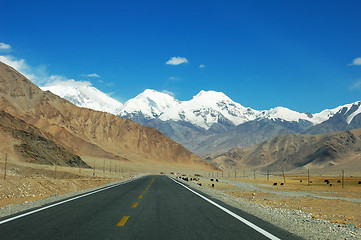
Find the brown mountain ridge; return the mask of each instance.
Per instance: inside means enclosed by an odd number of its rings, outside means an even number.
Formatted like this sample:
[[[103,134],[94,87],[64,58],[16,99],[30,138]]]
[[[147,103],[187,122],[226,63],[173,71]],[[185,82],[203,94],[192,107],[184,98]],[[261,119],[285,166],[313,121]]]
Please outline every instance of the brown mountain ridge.
[[[282,170],[307,169],[325,169],[335,167],[352,168],[354,167],[361,168],[361,129],[354,129],[356,130],[344,131],[321,135],[311,135],[289,134],[279,136],[252,147],[243,149],[236,148],[232,149],[225,153],[209,155],[207,159],[217,166],[223,169],[252,169],[278,171]]]
[[[14,69],[0,62],[0,109],[16,118],[18,118],[29,124],[34,126],[45,134],[50,136],[55,143],[60,145],[72,153],[77,155],[138,162],[155,163],[202,169],[216,169],[214,166],[206,162],[166,136],[155,129],[140,125],[130,120],[121,118],[111,114],[78,107],[63,99],[49,92],[43,91]]]

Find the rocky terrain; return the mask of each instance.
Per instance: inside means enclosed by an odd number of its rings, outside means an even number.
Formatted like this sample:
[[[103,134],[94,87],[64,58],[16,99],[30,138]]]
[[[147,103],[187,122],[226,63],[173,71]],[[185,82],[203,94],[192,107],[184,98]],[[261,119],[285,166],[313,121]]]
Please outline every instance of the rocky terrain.
[[[264,171],[269,170],[274,171],[300,169],[314,169],[323,168],[332,170],[337,167],[339,168],[358,169],[361,167],[361,162],[358,160],[361,155],[361,128],[349,131],[338,132],[322,135],[308,135],[292,134],[282,135],[249,148],[241,149],[236,148],[224,153],[209,155],[206,159],[223,169],[261,169]]]
[[[50,135],[53,141],[74,154],[81,156],[86,156],[137,162],[153,162],[168,165],[188,166],[194,168],[214,169],[215,167],[190,152],[179,144],[173,141],[156,129],[143,126],[136,123],[128,119],[124,119],[105,112],[101,112],[77,107],[68,101],[57,96],[50,92],[43,91],[15,70],[7,65],[0,63],[0,109],[16,118],[20,119],[28,124],[33,125],[46,135]],[[25,152],[20,149],[17,150]]]
[[[306,239],[316,239],[320,240],[333,239],[361,239],[361,229],[359,224],[361,221],[361,217],[355,209],[359,209],[361,200],[360,191],[356,190],[358,202],[354,203],[348,201],[332,200],[328,200],[327,196],[332,195],[332,191],[322,199],[311,197],[300,197],[298,190],[292,188],[282,189],[271,189],[273,193],[289,191],[288,196],[274,197],[263,184],[258,183],[254,184],[242,180],[232,181],[221,179],[215,183],[215,187],[212,189],[210,178],[200,178],[200,181],[194,182],[187,182],[180,180],[183,184],[186,184],[206,194],[212,198],[217,199],[230,205],[260,218],[284,229],[296,235]],[[352,195],[355,190],[348,189],[344,191]],[[306,192],[305,196],[315,190],[301,190]],[[202,186],[197,185],[201,182]],[[321,189],[316,189],[317,192]]]

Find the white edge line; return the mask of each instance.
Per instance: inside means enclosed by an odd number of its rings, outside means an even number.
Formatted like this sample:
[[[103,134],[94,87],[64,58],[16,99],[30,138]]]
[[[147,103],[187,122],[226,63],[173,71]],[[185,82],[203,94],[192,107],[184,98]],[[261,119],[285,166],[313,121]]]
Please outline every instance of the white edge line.
[[[40,208],[24,213],[7,219],[0,221],[0,225],[6,223],[23,217],[40,211],[56,206],[61,204],[75,200],[92,194],[106,190],[111,188],[116,187],[120,185],[125,184],[129,182],[133,181],[140,178],[135,178],[137,179],[132,179],[106,187],[96,190],[86,193],[82,195],[75,196],[75,197],[58,202],[54,204],[53,204]]]
[[[216,203],[200,194],[195,191],[191,189],[185,185],[169,177],[171,179],[175,182],[179,184],[193,193],[197,195],[225,212],[234,217],[248,226],[252,228],[263,235],[273,240],[280,240],[280,238],[278,238],[270,233],[264,230],[256,225],[241,217],[229,210]]]

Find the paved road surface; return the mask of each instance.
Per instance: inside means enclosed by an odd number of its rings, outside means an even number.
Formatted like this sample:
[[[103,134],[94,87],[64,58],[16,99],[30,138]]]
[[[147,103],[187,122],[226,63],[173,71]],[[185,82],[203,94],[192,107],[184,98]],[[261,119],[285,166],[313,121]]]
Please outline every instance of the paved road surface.
[[[214,199],[208,201],[209,197],[203,194],[208,199],[205,199],[193,192],[166,176],[148,176],[101,191],[44,209],[9,221],[10,217],[0,219],[0,240],[13,239],[27,239],[31,240],[48,239],[156,239],[223,239],[297,239],[294,235]],[[252,228],[239,220],[246,219],[257,227]],[[233,216],[221,209],[223,207],[237,215]]]

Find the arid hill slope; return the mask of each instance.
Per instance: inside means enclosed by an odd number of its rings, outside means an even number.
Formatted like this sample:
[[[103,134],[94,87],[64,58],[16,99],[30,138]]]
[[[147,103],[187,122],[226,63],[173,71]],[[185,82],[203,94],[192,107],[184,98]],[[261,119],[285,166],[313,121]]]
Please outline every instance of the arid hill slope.
[[[70,152],[63,147],[54,143],[51,139],[51,135],[42,133],[39,129],[19,119],[12,116],[4,111],[0,111],[0,152],[3,153],[9,154],[9,156],[15,156],[20,160],[34,163],[47,164],[49,165],[54,164],[65,166],[75,166],[88,167],[87,164],[82,161],[80,157]]]
[[[279,171],[283,169],[290,170],[300,168],[326,168],[336,166],[350,167],[354,166],[361,167],[361,129],[355,129],[355,130],[339,132],[323,135],[305,135],[291,134],[279,136],[250,148],[242,149],[236,148],[221,154],[215,154],[208,157],[214,164],[224,169],[257,169]]]
[[[214,169],[214,167],[164,135],[155,129],[143,126],[131,121],[106,113],[77,107],[69,102],[49,92],[44,92],[18,72],[12,68],[0,62],[0,109],[37,127],[42,131],[51,135],[55,142],[68,149],[75,154],[82,156],[86,156],[107,158],[140,162],[153,162],[168,165],[175,165],[191,167],[195,168]]]

